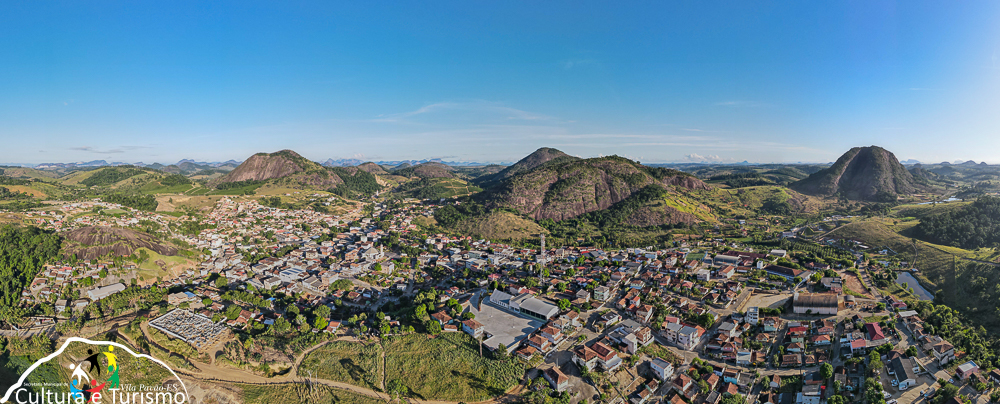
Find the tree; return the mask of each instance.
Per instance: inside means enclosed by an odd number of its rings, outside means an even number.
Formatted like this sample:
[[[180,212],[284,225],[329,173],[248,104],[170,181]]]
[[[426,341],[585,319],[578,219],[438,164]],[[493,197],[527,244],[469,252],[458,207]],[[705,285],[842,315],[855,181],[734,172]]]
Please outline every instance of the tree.
[[[560,292],[565,292],[567,288],[567,286],[565,282],[560,282],[556,285],[556,289]]]
[[[833,376],[833,372],[834,370],[832,365],[828,362],[824,362],[821,366],[820,371],[821,375],[825,381],[829,379]]]
[[[883,366],[883,364],[880,358],[880,355],[878,351],[874,351],[869,354],[869,367],[874,375],[881,370]]]
[[[330,306],[322,305],[313,310],[313,314],[316,316],[325,318],[329,318],[331,314],[331,309],[328,307]]]
[[[495,352],[497,353],[498,357],[502,359],[507,357],[507,347],[504,343],[500,343],[497,347],[496,351]]]
[[[271,328],[271,330],[276,334],[283,334],[289,331],[292,325],[282,317],[275,320]]]
[[[697,323],[704,328],[710,328],[715,322],[715,318],[713,314],[707,312],[697,317]]]
[[[865,384],[865,389],[864,394],[866,399],[869,404],[885,404],[885,400],[883,394],[883,390],[882,386],[878,382],[878,378],[871,377],[866,379]]]
[[[906,354],[911,357],[916,357],[918,354],[917,348],[915,346],[911,346],[906,350]]]
[[[224,277],[218,277],[215,281],[215,286],[220,289],[225,288],[228,284],[228,279]]]
[[[934,399],[935,403],[946,403],[950,400],[958,395],[959,389],[958,387],[950,383],[948,383],[939,390]]]
[[[423,305],[417,305],[414,310],[414,318],[418,320],[422,320],[427,317],[427,311],[425,306]]]
[[[442,330],[440,323],[437,321],[432,319],[425,322],[425,327],[430,335],[434,335],[441,334]]]
[[[395,379],[388,382],[386,386],[389,393],[399,396],[404,396],[409,393],[409,389],[404,385],[403,385],[401,381]]]
[[[211,299],[206,297],[202,300],[202,304],[205,306],[209,306],[213,303]]]
[[[334,282],[329,286],[333,290],[340,290],[345,291],[353,289],[353,284],[350,280],[346,279],[340,279]]]
[[[557,303],[557,305],[560,310],[561,311],[565,311],[569,309],[571,305],[571,302],[567,299],[563,298],[565,299],[560,299]]]
[[[846,404],[848,403],[847,399],[843,396],[839,395],[834,395],[827,400],[827,404]]]
[[[720,402],[720,404],[744,404],[744,397],[739,394],[729,394],[727,393]]]
[[[314,321],[314,327],[319,330],[323,330],[329,325],[329,321],[325,318],[321,317],[317,317]]]

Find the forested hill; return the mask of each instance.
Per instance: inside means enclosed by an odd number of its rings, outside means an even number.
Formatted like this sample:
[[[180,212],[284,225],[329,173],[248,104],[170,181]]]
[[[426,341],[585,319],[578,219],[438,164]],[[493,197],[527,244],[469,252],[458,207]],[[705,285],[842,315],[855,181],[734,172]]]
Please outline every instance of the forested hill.
[[[0,227],[0,320],[7,320],[20,299],[22,291],[38,273],[46,262],[57,258],[60,250],[60,237],[54,233],[42,230],[35,227],[16,227],[8,225]]]
[[[971,249],[1000,246],[1000,198],[992,197],[981,197],[970,205],[928,217],[922,219],[920,224],[914,228],[914,235],[922,240],[938,244]]]

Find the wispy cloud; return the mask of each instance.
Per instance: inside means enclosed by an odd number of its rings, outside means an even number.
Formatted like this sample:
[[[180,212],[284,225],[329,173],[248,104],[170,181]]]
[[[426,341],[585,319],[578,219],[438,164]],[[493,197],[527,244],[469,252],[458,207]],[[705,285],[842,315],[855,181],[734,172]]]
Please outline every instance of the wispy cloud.
[[[690,162],[709,163],[718,163],[735,162],[736,160],[732,158],[725,158],[718,155],[702,155],[695,153],[685,155],[685,159]]]
[[[411,118],[429,114],[451,112],[460,112],[485,118],[513,120],[538,121],[545,120],[556,120],[552,117],[506,106],[500,103],[480,100],[468,102],[442,102],[430,104],[409,112],[380,115],[368,122],[411,123]]]
[[[119,154],[134,150],[144,149],[151,148],[148,146],[120,146],[116,148],[108,149],[98,149],[91,146],[78,146],[76,147],[70,147],[69,150],[80,151],[98,154]]]

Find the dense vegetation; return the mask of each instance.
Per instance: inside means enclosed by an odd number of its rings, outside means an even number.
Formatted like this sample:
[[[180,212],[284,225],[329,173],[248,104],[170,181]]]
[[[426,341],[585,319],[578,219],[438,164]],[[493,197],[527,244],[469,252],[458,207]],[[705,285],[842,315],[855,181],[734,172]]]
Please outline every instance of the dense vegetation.
[[[692,175],[688,173],[681,171],[664,167],[660,167],[640,166],[645,172],[657,180],[661,181],[666,178],[674,177],[678,176],[685,177],[692,177]],[[632,163],[631,161],[623,158],[618,158],[630,163]]]
[[[974,361],[982,368],[989,369],[998,365],[997,352],[1000,347],[1000,340],[988,334],[984,327],[973,327],[963,321],[959,312],[945,305],[932,303],[925,301],[919,301],[913,307],[919,314],[920,318],[925,321],[926,329],[929,333],[939,335],[953,344],[957,351],[963,351],[967,353],[969,359]]]
[[[622,223],[637,209],[652,201],[666,197],[668,193],[666,189],[662,186],[654,184],[647,186],[625,199],[613,205],[607,209],[590,212],[580,216],[581,219],[590,221],[601,226],[609,226]]]
[[[371,195],[382,189],[378,183],[375,175],[361,170],[353,170],[353,173],[347,169],[338,167],[328,168],[335,173],[343,182],[343,184],[339,184],[329,192],[345,197],[352,197],[360,195]]]
[[[436,210],[434,214],[435,220],[441,225],[445,227],[450,227],[465,219],[476,216],[482,215],[488,213],[487,209],[482,205],[471,200],[471,198],[465,198],[459,205],[448,205]]]
[[[191,180],[183,175],[177,174],[172,174],[167,176],[160,180],[160,184],[167,187],[171,186],[191,184]]]
[[[11,212],[24,211],[40,207],[49,206],[45,204],[34,200],[16,200],[12,202],[4,203],[0,204],[0,210],[11,211]]]
[[[19,192],[13,192],[8,189],[4,187],[0,187],[0,200],[19,199],[25,199],[30,198],[30,194]]]
[[[747,173],[736,173],[717,175],[710,178],[709,180],[722,182],[733,188],[740,188],[754,186],[769,185],[773,183],[769,180],[756,172],[749,172]]]
[[[258,187],[264,184],[266,181],[258,180],[242,180],[244,181],[222,182],[215,185],[216,189],[221,190],[225,190],[241,188]]]
[[[56,234],[33,227],[15,227],[8,225],[0,228],[0,319],[8,320],[21,297],[21,292],[31,281],[41,269],[43,264],[58,257],[60,246],[60,238]]]
[[[793,209],[787,198],[782,198],[777,196],[773,196],[764,201],[761,208],[762,212],[777,215],[787,215],[792,213]]]
[[[972,204],[967,206],[924,218],[914,229],[914,235],[918,238],[933,243],[971,249],[1000,246],[1000,198],[990,197],[981,197]]]
[[[453,179],[428,178],[403,183],[398,189],[398,191],[414,198],[421,199],[436,199],[447,198],[471,192],[472,193],[481,191],[480,187],[468,186],[459,180]]]
[[[291,207],[283,202],[279,196],[274,196],[272,197],[266,197],[260,198],[258,202],[262,205],[268,207],[280,209],[285,209]]]
[[[18,185],[26,185],[30,184],[30,180],[14,178],[1,175],[4,171],[0,170],[0,185],[9,185],[13,186]]]
[[[81,184],[88,186],[105,186],[112,185],[118,182],[144,173],[144,171],[134,166],[121,166],[119,167],[105,168],[98,171],[85,180],[81,181]]]
[[[152,195],[131,194],[125,193],[112,193],[101,197],[103,201],[118,204],[140,210],[153,212],[157,208],[158,203]]]

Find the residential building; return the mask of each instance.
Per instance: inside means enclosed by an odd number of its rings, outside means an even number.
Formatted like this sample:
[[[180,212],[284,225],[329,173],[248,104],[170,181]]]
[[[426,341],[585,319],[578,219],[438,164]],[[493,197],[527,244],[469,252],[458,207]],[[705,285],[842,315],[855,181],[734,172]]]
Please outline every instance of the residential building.
[[[596,300],[603,302],[609,300],[612,294],[612,290],[606,286],[598,286],[594,288],[593,297]]]
[[[674,370],[673,365],[669,362],[661,358],[657,357],[650,361],[650,367],[658,379],[665,381],[672,377]]]
[[[980,370],[977,364],[972,361],[970,361],[958,366],[956,370],[956,375],[962,380],[966,380],[973,374],[979,374]]]
[[[558,367],[551,367],[553,368],[546,369],[543,373],[544,378],[549,382],[553,389],[553,390],[561,392],[566,390],[569,385],[569,377],[562,372]]]
[[[900,390],[905,390],[916,383],[917,377],[913,370],[914,366],[912,359],[897,356],[891,360],[889,365],[893,371],[895,379],[897,380],[897,388]]]
[[[470,319],[462,322],[462,328],[464,332],[465,332],[474,338],[479,338],[484,335],[485,330],[485,326],[481,323],[474,319]]]
[[[745,321],[750,324],[755,325],[759,323],[759,307],[750,307],[747,311],[745,317]]]

